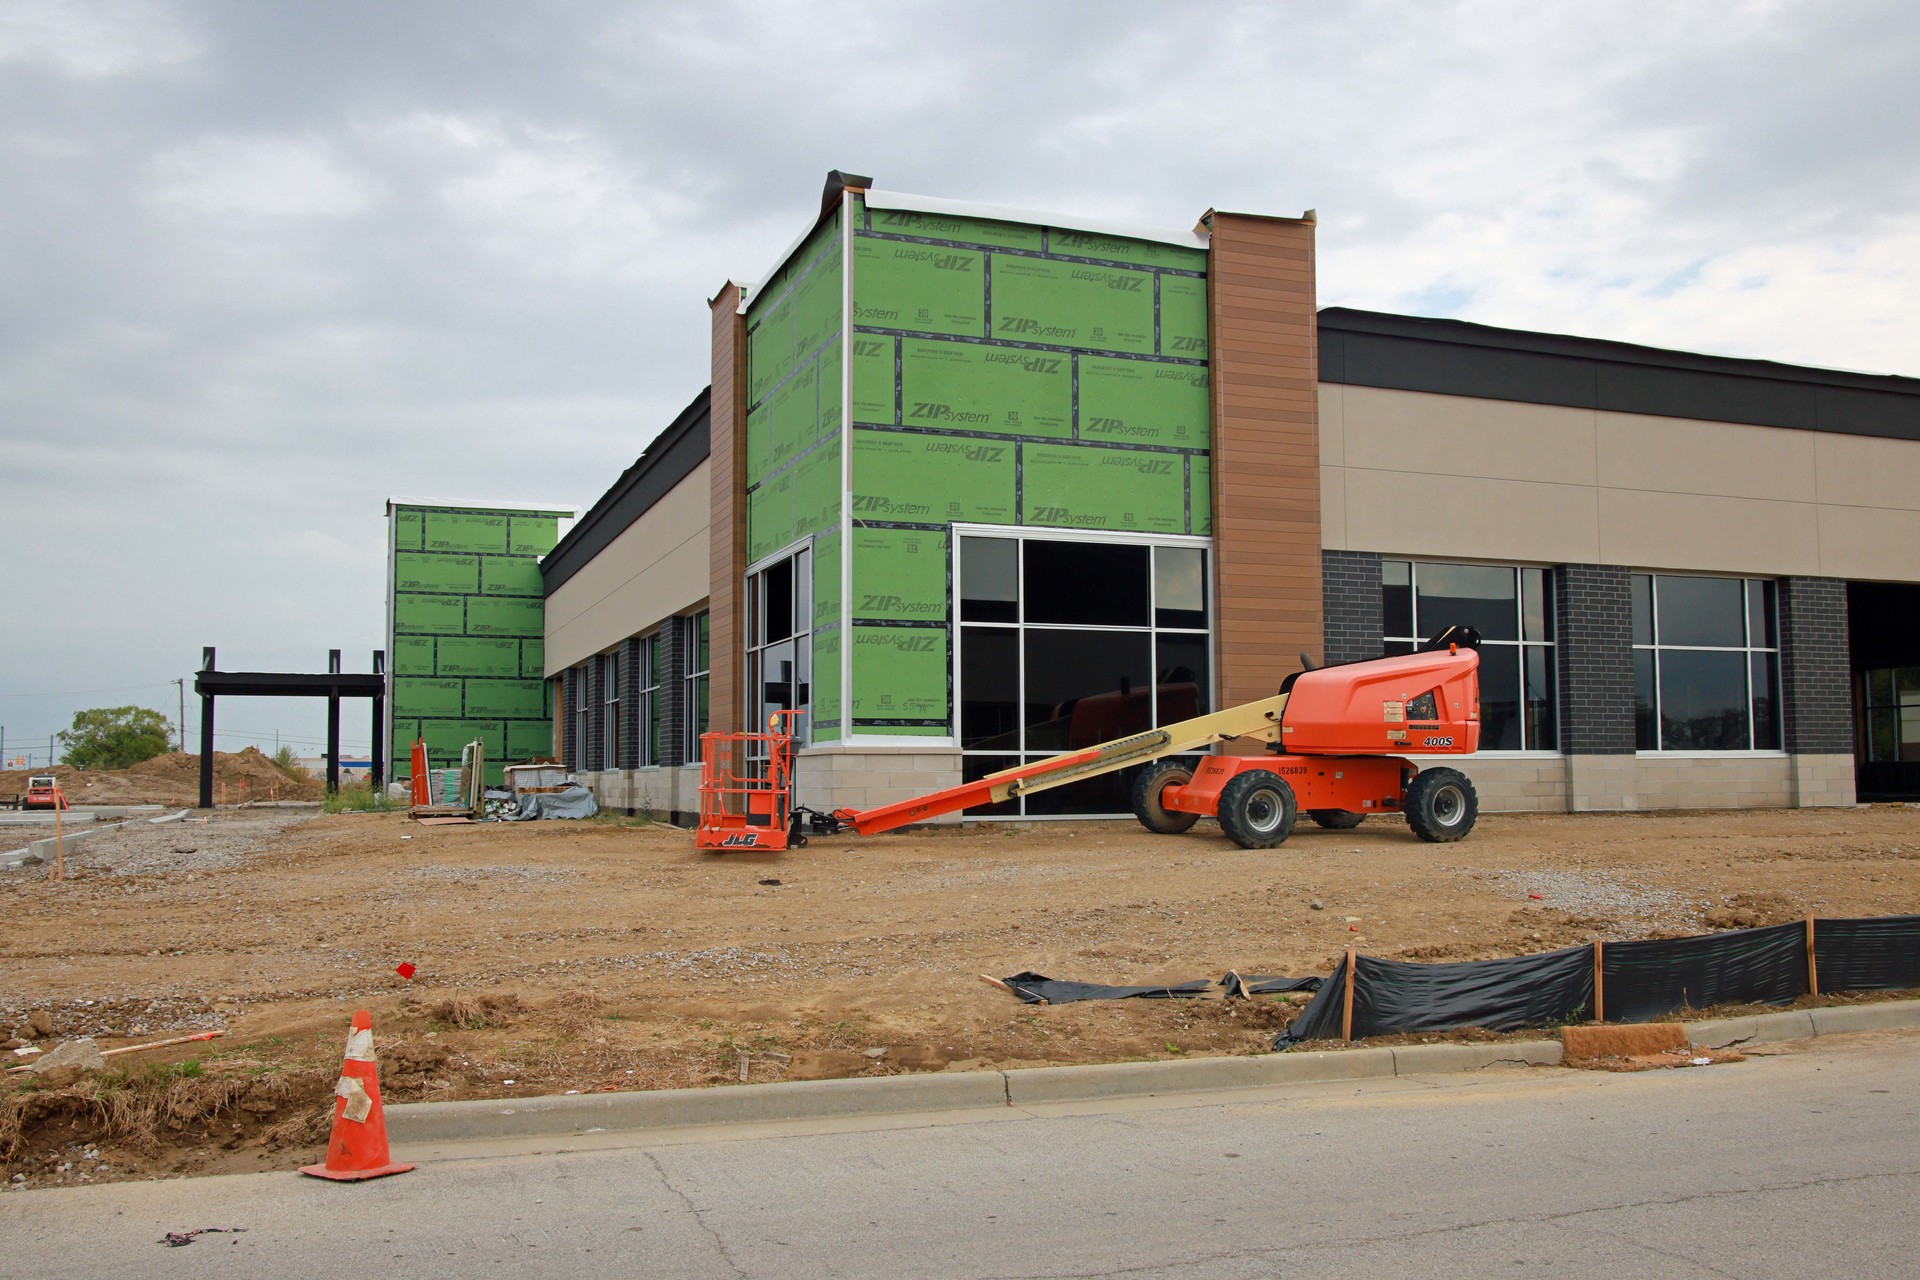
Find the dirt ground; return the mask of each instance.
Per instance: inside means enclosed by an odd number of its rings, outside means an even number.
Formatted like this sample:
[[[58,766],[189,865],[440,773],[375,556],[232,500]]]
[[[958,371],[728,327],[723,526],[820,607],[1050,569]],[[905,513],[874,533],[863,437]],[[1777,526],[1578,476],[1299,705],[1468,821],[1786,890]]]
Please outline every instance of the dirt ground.
[[[0,1115],[0,1158],[22,1186],[183,1172],[285,1168],[317,1154],[350,1010],[371,1007],[389,1099],[456,1099],[892,1073],[1261,1052],[1297,1009],[1283,1000],[1151,1000],[1030,1007],[978,980],[1032,970],[1057,978],[1144,984],[1241,974],[1325,974],[1348,945],[1388,958],[1450,960],[1521,954],[1591,940],[1682,934],[1821,916],[1920,911],[1920,809],[1896,807],[1637,815],[1488,816],[1462,844],[1423,845],[1393,820],[1335,833],[1305,824],[1277,851],[1243,852],[1205,824],[1182,836],[1153,836],[1130,822],[987,825],[872,838],[825,837],[792,854],[696,854],[689,832],[622,821],[423,827],[400,815],[229,810],[207,821],[122,829],[76,845],[70,880],[52,883],[44,868],[0,875],[0,1036],[42,1010],[57,1038],[92,1033],[105,1045],[219,1026],[223,1041],[114,1059],[130,1066],[67,1091],[21,1091]]]
[[[28,777],[52,772],[71,805],[158,804],[189,807],[198,805],[199,755],[172,751],[123,770],[82,771],[59,766],[28,771],[0,771],[0,795],[25,794]],[[318,801],[323,793],[320,782],[312,779],[293,779],[276,767],[268,756],[251,746],[238,753],[215,752],[216,803],[223,805],[255,801]]]

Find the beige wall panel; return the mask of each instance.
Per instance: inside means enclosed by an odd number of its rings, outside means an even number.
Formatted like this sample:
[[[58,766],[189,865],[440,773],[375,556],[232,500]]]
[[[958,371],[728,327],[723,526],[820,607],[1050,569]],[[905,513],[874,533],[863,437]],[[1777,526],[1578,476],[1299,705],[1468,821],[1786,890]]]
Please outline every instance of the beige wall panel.
[[[1348,546],[1348,534],[1346,518],[1345,468],[1322,466],[1321,471],[1321,534],[1324,548],[1344,548]]]
[[[1322,383],[1319,389],[1319,425],[1320,459],[1323,466],[1342,466],[1346,463],[1344,437],[1344,409],[1347,387],[1342,384]]]
[[[1593,412],[1588,410],[1355,386],[1347,386],[1343,406],[1343,464],[1350,467],[1584,485],[1597,483]]]
[[[1816,435],[1817,501],[1830,504],[1912,510],[1920,509],[1920,442],[1822,433]]]
[[[1598,490],[1600,543],[1598,562],[1642,568],[1773,575],[1821,573],[1816,509],[1812,504],[1615,489]]]
[[[707,596],[709,567],[708,510],[710,499],[709,463],[702,463],[545,601],[545,654],[547,674],[552,676],[698,602]]]
[[[1347,467],[1345,472],[1345,544],[1336,548],[1431,557],[1451,557],[1555,563],[1594,563],[1600,561],[1596,491],[1591,487]]]
[[[1605,487],[1795,502],[1816,501],[1814,432],[1769,427],[1617,413],[1601,412],[1596,415],[1599,483]]]
[[[1826,505],[1818,508],[1818,519],[1821,574],[1841,578],[1920,583],[1920,511]]]

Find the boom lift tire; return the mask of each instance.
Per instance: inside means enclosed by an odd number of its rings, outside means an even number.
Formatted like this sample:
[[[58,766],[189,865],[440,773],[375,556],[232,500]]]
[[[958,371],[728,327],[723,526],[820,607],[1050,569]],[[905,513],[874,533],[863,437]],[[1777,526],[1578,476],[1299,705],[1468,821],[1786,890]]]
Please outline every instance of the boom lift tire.
[[[1284,842],[1290,834],[1298,815],[1297,802],[1293,789],[1280,775],[1269,770],[1249,769],[1235,776],[1221,791],[1218,806],[1218,819],[1225,834],[1244,849],[1261,849],[1274,847]]]
[[[1359,812],[1321,809],[1308,811],[1307,816],[1317,825],[1328,830],[1348,830],[1358,827],[1365,820],[1366,814]]]
[[[1176,834],[1187,831],[1198,821],[1200,814],[1166,810],[1161,803],[1162,792],[1170,787],[1187,785],[1192,779],[1192,769],[1176,763],[1165,763],[1142,769],[1136,777],[1132,791],[1132,809],[1141,824],[1149,830],[1161,834]]]
[[[1404,808],[1409,826],[1417,837],[1426,842],[1452,842],[1460,840],[1471,831],[1477,818],[1478,806],[1477,794],[1470,780],[1458,770],[1442,767],[1421,770],[1407,787],[1404,802]]]

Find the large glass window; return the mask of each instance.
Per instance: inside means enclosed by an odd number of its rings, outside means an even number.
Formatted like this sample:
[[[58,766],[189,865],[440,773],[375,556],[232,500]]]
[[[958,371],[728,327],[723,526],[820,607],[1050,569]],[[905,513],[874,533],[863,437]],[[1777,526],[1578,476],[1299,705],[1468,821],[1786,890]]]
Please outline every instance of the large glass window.
[[[622,767],[619,748],[621,721],[621,685],[618,652],[601,655],[600,661],[602,669],[601,683],[604,705],[602,756],[603,767],[610,770]]]
[[[1641,750],[1778,750],[1782,743],[1775,583],[1757,579],[1635,574],[1632,583],[1637,748]]]
[[[747,594],[749,609],[748,686],[756,714],[751,727],[757,732],[765,729],[773,713],[785,710],[810,710],[810,682],[812,596],[810,551],[804,549],[791,556],[767,565],[749,576]],[[791,723],[796,745],[803,745],[810,740],[809,716],[799,716]]]
[[[1211,711],[1206,549],[1201,546],[983,535],[959,538],[960,632],[957,657],[958,725],[967,780]],[[1122,814],[1128,811],[1130,774],[1117,773],[970,813],[1015,815]]]
[[[1415,652],[1419,645],[1452,625],[1473,626],[1482,636],[1480,650],[1481,750],[1557,750],[1552,578],[1544,568],[1385,559],[1383,566],[1385,652],[1391,655]]]
[[[709,613],[703,611],[684,619],[686,663],[685,686],[685,759],[696,762],[702,759],[700,738],[709,728]]]
[[[575,700],[576,710],[573,740],[574,754],[570,768],[582,771],[591,771],[597,766],[591,758],[590,725],[590,683],[588,679],[589,665],[584,663],[573,669],[573,677],[577,691]]]
[[[660,693],[660,637],[657,633],[638,639],[637,686],[634,691],[634,715],[638,735],[636,767],[651,767],[661,764],[663,744],[662,740],[663,708]]]

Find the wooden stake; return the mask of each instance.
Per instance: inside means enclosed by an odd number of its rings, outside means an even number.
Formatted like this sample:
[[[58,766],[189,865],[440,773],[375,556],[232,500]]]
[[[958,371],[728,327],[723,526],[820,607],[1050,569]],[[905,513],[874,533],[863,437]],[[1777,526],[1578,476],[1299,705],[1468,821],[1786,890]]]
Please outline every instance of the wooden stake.
[[[1594,1017],[1596,1022],[1605,1022],[1603,974],[1603,942],[1597,939],[1593,945],[1594,956],[1593,961]]]
[[[55,799],[56,861],[54,880],[64,880],[63,833],[62,826],[62,816],[66,806],[63,794],[57,786],[54,790]]]
[[[121,1046],[100,1051],[103,1058],[156,1048],[191,1042],[206,1041],[221,1037],[227,1034],[223,1029],[206,1032],[177,1036],[137,1045]],[[31,1064],[8,1068],[9,1073],[29,1070]]]
[[[1810,914],[1805,920],[1805,944],[1810,994],[1817,997],[1820,993],[1817,972],[1815,945],[1815,919]]]
[[[1342,1035],[1344,1040],[1352,1041],[1353,1004],[1357,963],[1356,951],[1352,946],[1346,950]]]

